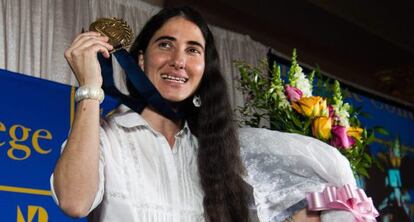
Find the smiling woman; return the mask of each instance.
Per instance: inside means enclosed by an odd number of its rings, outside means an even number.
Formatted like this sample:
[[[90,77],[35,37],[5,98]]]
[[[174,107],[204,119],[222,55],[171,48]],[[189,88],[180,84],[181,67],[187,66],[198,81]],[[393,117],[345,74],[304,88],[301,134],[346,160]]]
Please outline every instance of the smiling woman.
[[[156,221],[192,222],[196,221],[227,222],[232,221],[243,222],[249,220],[245,187],[242,177],[244,172],[240,157],[240,150],[224,79],[219,69],[218,57],[213,37],[206,23],[197,12],[187,7],[164,9],[148,21],[132,46],[130,52],[162,97],[177,110],[185,114],[183,119],[173,120],[166,118],[151,106],[146,106],[141,113],[136,113],[121,105],[117,112],[99,121],[99,101],[94,96],[85,96],[79,101],[73,126],[51,179],[51,185],[55,200],[64,212],[73,217],[83,217],[93,212],[93,221]],[[99,52],[107,59],[113,47],[108,43],[108,38],[94,32],[79,34],[64,54],[81,86],[92,92],[99,92],[102,85],[101,71],[96,56]],[[131,97],[138,98],[143,97],[132,87],[128,87]],[[127,79],[127,86],[131,85]]]
[[[200,29],[192,22],[181,17],[176,17],[168,20],[154,35],[151,39],[145,52],[140,51],[139,60],[139,64],[156,88],[164,98],[170,101],[177,102],[181,101],[192,95],[197,88],[203,75],[205,66],[204,59],[204,51],[205,41]]]

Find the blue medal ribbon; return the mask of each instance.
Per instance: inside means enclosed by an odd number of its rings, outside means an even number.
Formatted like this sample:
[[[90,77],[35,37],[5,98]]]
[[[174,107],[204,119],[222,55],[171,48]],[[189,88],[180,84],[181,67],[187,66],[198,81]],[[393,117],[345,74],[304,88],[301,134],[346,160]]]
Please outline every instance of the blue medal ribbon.
[[[125,72],[127,77],[130,81],[137,92],[140,94],[141,98],[134,98],[121,93],[116,87],[114,83],[112,61],[111,57],[108,59],[104,58],[99,52],[98,57],[101,66],[103,81],[103,88],[106,94],[110,95],[121,103],[127,106],[136,112],[141,114],[145,107],[149,105],[156,109],[160,114],[172,120],[178,120],[184,117],[182,113],[174,111],[171,106],[160,94],[148,78],[145,73],[141,70],[136,61],[125,49],[120,49],[113,53],[118,62]]]

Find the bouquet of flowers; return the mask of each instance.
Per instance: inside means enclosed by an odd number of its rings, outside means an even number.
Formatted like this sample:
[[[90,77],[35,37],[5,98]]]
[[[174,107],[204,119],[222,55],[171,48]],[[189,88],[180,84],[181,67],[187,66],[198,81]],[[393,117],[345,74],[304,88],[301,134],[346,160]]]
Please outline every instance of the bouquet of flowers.
[[[317,87],[319,91],[323,91],[332,97],[319,97],[313,87],[315,73],[319,74],[314,70],[307,77],[297,61],[296,50],[294,50],[290,69],[285,81],[281,75],[280,65],[274,64],[270,70],[267,63],[263,62],[257,67],[241,62],[235,62],[241,74],[240,87],[245,97],[246,104],[242,107],[238,107],[242,124],[254,127],[263,127],[260,123],[265,122],[269,123],[266,127],[275,130],[301,134],[317,138],[337,148],[350,161],[351,167],[355,174],[368,177],[367,169],[372,166],[372,159],[365,149],[375,138],[372,130],[364,129],[357,117],[358,112],[350,105],[343,101],[342,92],[338,80],[331,84],[319,77]]]

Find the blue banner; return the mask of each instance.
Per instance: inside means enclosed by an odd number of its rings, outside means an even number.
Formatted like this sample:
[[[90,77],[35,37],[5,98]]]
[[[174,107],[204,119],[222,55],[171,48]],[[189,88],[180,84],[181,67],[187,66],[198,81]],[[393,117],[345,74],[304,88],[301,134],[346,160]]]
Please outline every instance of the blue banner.
[[[3,174],[0,178],[0,209],[1,221],[34,222],[59,221],[86,221],[86,219],[75,220],[64,215],[53,201],[50,190],[49,179],[60,153],[62,143],[67,137],[74,116],[75,106],[74,99],[75,87],[32,77],[0,69],[0,99],[1,103],[0,114],[0,170]],[[103,115],[117,106],[111,98],[106,98],[102,110]]]

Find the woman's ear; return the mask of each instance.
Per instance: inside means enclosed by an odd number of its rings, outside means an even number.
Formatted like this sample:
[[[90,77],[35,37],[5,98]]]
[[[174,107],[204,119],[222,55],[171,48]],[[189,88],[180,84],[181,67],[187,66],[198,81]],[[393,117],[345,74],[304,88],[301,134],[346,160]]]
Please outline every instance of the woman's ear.
[[[138,60],[138,64],[142,71],[143,69],[144,71],[144,55],[142,51],[139,53]]]

